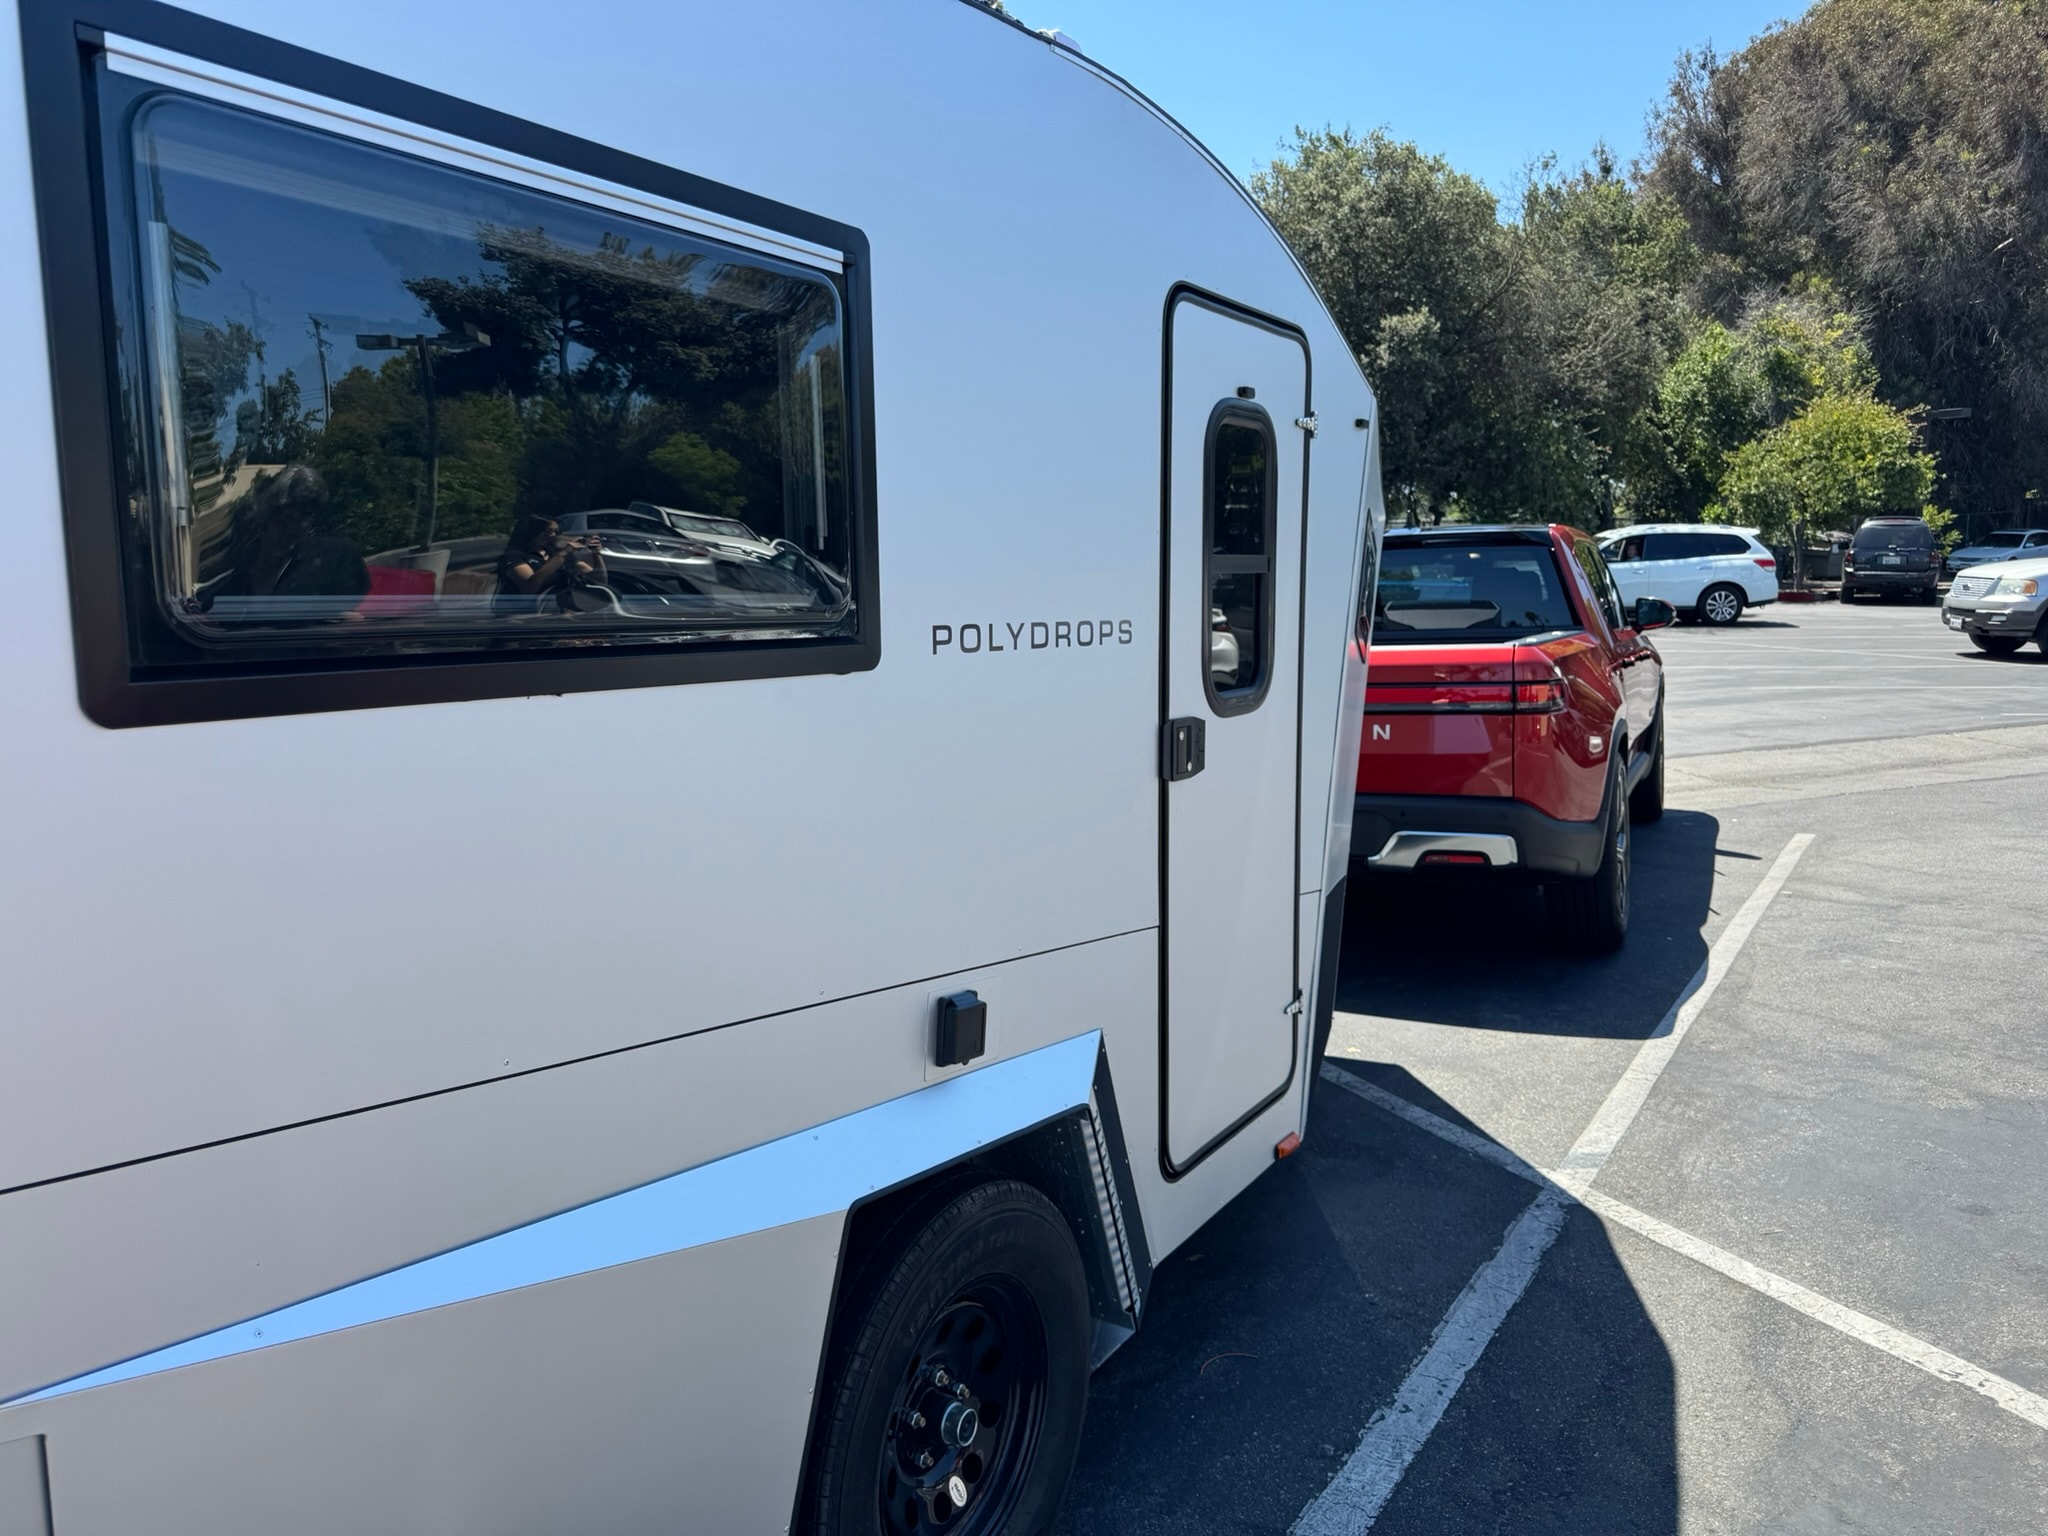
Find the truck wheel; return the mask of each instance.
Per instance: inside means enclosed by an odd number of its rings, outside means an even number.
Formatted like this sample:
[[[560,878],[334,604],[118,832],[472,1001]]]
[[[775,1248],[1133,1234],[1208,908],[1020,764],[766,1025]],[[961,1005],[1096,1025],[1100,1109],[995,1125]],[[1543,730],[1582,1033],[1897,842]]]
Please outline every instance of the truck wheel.
[[[1980,650],[1992,655],[2005,656],[2017,653],[2026,642],[2024,638],[2006,635],[1988,635],[1971,630],[1969,637],[1974,645]]]
[[[1610,789],[1610,816],[1601,865],[1592,875],[1564,880],[1552,886],[1549,894],[1560,933],[1571,946],[1589,954],[1611,953],[1622,945],[1628,929],[1630,900],[1630,829],[1629,796],[1623,793],[1623,781],[1617,772]]]
[[[1664,772],[1665,756],[1663,706],[1660,692],[1656,737],[1651,765],[1629,798],[1629,812],[1631,821],[1638,824],[1651,824],[1661,819],[1665,804]]]
[[[1028,1184],[1001,1180],[971,1186],[898,1222],[850,1281],[825,1372],[799,1529],[813,1536],[991,1536],[1034,1536],[1049,1529],[1060,1507],[1078,1446],[1088,1381],[1092,1328],[1084,1268],[1071,1230],[1058,1208]]]
[[[1745,607],[1744,595],[1732,585],[1720,584],[1707,589],[1701,594],[1697,611],[1706,623],[1717,626],[1733,625],[1740,617]]]

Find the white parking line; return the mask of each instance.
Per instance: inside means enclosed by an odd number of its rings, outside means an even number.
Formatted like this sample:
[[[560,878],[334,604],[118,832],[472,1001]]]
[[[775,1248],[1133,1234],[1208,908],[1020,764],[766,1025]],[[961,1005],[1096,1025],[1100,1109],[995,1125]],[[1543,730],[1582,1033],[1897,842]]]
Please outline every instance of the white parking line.
[[[2021,1419],[2048,1430],[2048,1399],[1890,1325],[1827,1298],[1597,1190],[1581,1191],[1576,1200],[1605,1218],[1801,1312],[1842,1333],[1941,1379],[1976,1391]],[[1322,1069],[1324,1079],[1420,1128],[1525,1180],[1566,1195],[1564,1186],[1505,1147],[1403,1099],[1329,1062]]]
[[[1582,1201],[1597,1213],[1871,1347],[1898,1358],[1938,1378],[1976,1391],[2007,1411],[2043,1429],[2048,1429],[2048,1399],[1918,1338],[1821,1295],[1650,1216],[1599,1191],[1587,1191]]]
[[[1355,1450],[1322,1492],[1304,1508],[1291,1529],[1291,1536],[1352,1536],[1369,1530],[1472,1368],[1525,1288],[1560,1230],[1568,1203],[1581,1197],[1633,1119],[1682,1038],[1715,990],[1814,836],[1800,833],[1791,840],[1762,881],[1711,945],[1707,961],[1662,1020],[1567,1155],[1565,1169],[1553,1181],[1537,1176],[1544,1189],[1509,1229],[1498,1252],[1475,1273],[1438,1326],[1425,1353],[1408,1374],[1390,1404],[1372,1416]]]
[[[1547,1189],[1509,1227],[1498,1252],[1475,1273],[1436,1330],[1428,1348],[1404,1381],[1390,1404],[1376,1413],[1353,1455],[1290,1528],[1291,1536],[1330,1536],[1370,1530],[1406,1470],[1440,1420],[1465,1377],[1533,1277],[1541,1259],[1560,1231],[1571,1198],[1559,1189]]]
[[[1711,946],[1706,962],[1639,1051],[1565,1158],[1561,1178],[1575,1195],[1589,1185],[1637,1114],[1683,1038],[1711,998],[1768,907],[1814,839],[1811,833],[1801,833],[1792,837],[1771,868]]]

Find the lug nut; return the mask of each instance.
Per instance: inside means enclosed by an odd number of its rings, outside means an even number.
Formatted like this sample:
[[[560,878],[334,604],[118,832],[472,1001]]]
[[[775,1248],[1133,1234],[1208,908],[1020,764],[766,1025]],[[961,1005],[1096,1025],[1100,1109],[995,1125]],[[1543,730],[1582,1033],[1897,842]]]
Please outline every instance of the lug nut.
[[[943,1369],[937,1369],[934,1375],[934,1381],[936,1386],[942,1389],[947,1387],[951,1384],[949,1374]]]
[[[923,1429],[927,1422],[924,1415],[920,1412],[913,1411],[909,1418],[909,1424],[914,1429]]]
[[[933,1466],[935,1458],[931,1452],[927,1451],[920,1454],[918,1464],[921,1470],[928,1470]]]
[[[957,1399],[965,1401],[969,1396],[969,1389],[966,1384],[962,1383],[956,1387],[955,1395]]]

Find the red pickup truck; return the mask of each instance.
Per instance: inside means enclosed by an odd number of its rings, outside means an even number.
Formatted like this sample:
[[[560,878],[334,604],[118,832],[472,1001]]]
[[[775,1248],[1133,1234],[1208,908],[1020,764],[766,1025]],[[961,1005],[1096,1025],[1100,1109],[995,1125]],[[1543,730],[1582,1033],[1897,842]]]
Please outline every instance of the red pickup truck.
[[[1375,877],[1436,873],[1536,880],[1567,937],[1589,951],[1613,950],[1623,942],[1629,921],[1630,827],[1662,816],[1664,754],[1662,660],[1644,633],[1672,622],[1671,605],[1648,597],[1626,607],[1591,537],[1573,527],[1554,525],[1396,530],[1387,534],[1374,604],[1352,847],[1354,861]]]

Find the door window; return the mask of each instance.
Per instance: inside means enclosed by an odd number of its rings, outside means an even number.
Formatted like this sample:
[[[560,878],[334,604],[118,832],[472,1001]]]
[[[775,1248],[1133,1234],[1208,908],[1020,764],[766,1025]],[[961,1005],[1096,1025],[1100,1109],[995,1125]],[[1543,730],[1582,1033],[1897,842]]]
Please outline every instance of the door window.
[[[1219,408],[1210,425],[1206,454],[1204,551],[1209,634],[1205,686],[1212,709],[1219,715],[1244,714],[1260,705],[1269,679],[1273,624],[1275,504],[1274,438],[1270,420],[1263,412],[1231,402]]]
[[[1611,632],[1624,628],[1620,600],[1611,576],[1598,551],[1590,540],[1574,539],[1571,544],[1572,551],[1582,570],[1589,588]]]

